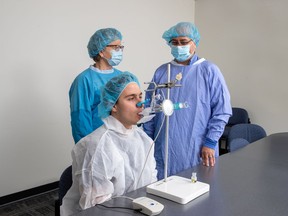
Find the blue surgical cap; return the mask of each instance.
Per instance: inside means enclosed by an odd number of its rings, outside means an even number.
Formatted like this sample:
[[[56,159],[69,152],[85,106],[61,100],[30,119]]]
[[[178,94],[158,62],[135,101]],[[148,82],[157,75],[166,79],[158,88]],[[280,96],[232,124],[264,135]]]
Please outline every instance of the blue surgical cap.
[[[188,37],[192,39],[196,46],[197,47],[199,43],[200,39],[200,35],[196,26],[193,24],[189,22],[180,22],[163,33],[162,38],[166,40],[168,44],[173,38],[180,37]]]
[[[104,28],[106,29],[101,29],[96,31],[91,37],[87,46],[89,55],[92,59],[94,57],[107,46],[107,45],[116,40],[122,40],[122,36],[120,32],[114,28]]]
[[[127,86],[129,84],[133,82],[137,84],[140,88],[140,86],[139,82],[136,76],[129,72],[123,72],[123,73],[110,79],[102,89],[101,94],[101,102],[98,107],[98,116],[101,118],[105,118],[109,116],[112,109],[114,105],[115,105],[119,98],[122,93]]]

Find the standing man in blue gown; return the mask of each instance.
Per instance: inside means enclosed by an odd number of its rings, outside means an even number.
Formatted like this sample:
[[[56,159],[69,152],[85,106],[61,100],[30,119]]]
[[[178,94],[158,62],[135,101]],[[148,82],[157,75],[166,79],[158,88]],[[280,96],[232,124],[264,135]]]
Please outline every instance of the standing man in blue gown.
[[[113,67],[116,66],[122,61],[122,54],[124,46],[121,45],[122,35],[116,28],[104,28],[97,31],[92,35],[87,46],[89,55],[95,63],[78,75],[73,82],[70,88],[69,94],[70,104],[70,109],[72,133],[75,143],[76,143],[82,138],[89,134],[103,124],[102,120],[98,116],[98,106],[100,102],[100,92],[102,87],[112,78],[120,74],[122,72]]]
[[[198,30],[194,24],[187,22],[181,22],[164,32],[162,38],[166,40],[171,49],[171,53],[174,58],[171,62],[166,63],[160,66],[156,71],[153,77],[152,81],[158,84],[167,83],[167,64],[170,64],[171,70],[170,74],[171,80],[178,80],[177,84],[183,85],[180,87],[170,88],[170,99],[173,103],[180,102],[187,102],[189,107],[175,111],[169,119],[169,138],[168,161],[168,171],[167,176],[173,175],[179,172],[201,163],[206,166],[214,166],[215,162],[215,157],[219,156],[218,141],[222,134],[225,126],[229,118],[232,114],[229,92],[223,76],[219,68],[214,64],[198,56],[195,51],[198,46],[200,38]],[[165,117],[163,113],[157,113],[154,119],[144,124],[143,128],[148,135],[154,140],[160,129],[161,130],[159,136],[155,142],[155,158],[157,163],[158,179],[164,178],[165,125],[161,128],[161,125]],[[155,93],[162,94],[163,98],[167,97],[165,89]],[[151,98],[151,92],[146,92],[146,98]]]

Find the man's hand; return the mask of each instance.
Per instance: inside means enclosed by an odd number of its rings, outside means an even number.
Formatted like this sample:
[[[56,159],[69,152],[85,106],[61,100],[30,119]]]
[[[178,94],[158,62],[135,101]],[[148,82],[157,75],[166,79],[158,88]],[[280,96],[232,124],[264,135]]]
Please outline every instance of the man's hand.
[[[212,149],[207,147],[202,147],[201,157],[203,162],[203,165],[206,166],[214,166],[215,164],[215,150]]]

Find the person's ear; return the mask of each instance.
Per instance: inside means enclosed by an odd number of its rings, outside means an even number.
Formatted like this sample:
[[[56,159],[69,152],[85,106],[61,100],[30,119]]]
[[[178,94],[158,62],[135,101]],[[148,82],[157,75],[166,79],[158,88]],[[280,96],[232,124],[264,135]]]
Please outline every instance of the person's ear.
[[[117,105],[115,105],[113,106],[111,111],[115,113],[118,111]]]
[[[99,56],[103,58],[104,54],[103,55],[103,50],[99,52]]]
[[[195,49],[196,49],[196,45],[194,41],[192,39],[192,43],[191,46]]]

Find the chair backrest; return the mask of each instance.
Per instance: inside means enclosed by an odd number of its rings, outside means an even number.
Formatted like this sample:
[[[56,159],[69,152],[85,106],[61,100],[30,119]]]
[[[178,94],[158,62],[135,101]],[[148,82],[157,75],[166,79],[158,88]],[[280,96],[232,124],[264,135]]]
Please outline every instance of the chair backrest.
[[[243,109],[245,108],[232,107],[232,115],[229,119],[228,124],[227,122],[228,127],[229,125],[232,126],[236,124],[249,123],[250,123],[249,115],[248,114],[247,110]]]
[[[233,126],[232,126],[228,135],[228,149],[230,145],[230,144],[233,139],[240,138],[247,140],[250,143],[254,142],[265,137],[266,137],[266,131],[260,126],[256,124],[237,124]]]
[[[247,124],[250,123],[250,119],[247,110],[243,108],[233,107],[232,108],[232,115],[229,119],[227,124],[224,129],[223,133],[220,139],[219,149],[219,153],[220,155],[224,154],[228,152],[228,135],[230,132],[231,127],[237,124],[241,124],[243,123]],[[224,145],[224,149],[223,147]]]
[[[60,178],[59,183],[59,193],[58,191],[60,205],[62,205],[62,200],[65,195],[72,185],[72,165],[68,167],[63,171],[63,172]]]
[[[245,139],[241,138],[236,138],[231,140],[229,148],[230,148],[230,152],[232,152],[244,147],[250,143]]]
[[[65,195],[72,185],[72,165],[68,167],[63,171],[63,172],[60,177],[59,182],[58,199],[55,200],[55,216],[60,216],[60,207],[62,204],[62,200]]]
[[[228,135],[232,126],[238,124],[246,123],[250,123],[250,119],[248,113],[245,109],[241,108],[233,107],[232,110],[232,115],[229,119],[227,125],[226,125],[221,138],[224,140],[227,140]]]

